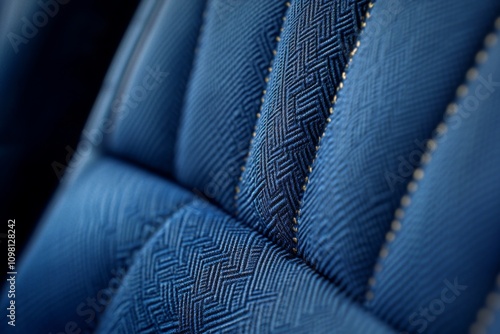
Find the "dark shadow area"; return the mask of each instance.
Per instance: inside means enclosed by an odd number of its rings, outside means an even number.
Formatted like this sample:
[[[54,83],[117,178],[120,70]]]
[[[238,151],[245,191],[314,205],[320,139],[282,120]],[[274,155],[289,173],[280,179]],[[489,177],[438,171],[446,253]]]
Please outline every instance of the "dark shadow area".
[[[0,2],[0,32],[1,36],[0,49],[0,155],[0,206],[1,220],[0,242],[6,243],[7,219],[16,219],[16,254],[17,258],[34,228],[57,185],[67,162],[76,148],[80,134],[94,102],[113,56],[139,1],[135,0],[59,0],[25,1],[10,0]]]

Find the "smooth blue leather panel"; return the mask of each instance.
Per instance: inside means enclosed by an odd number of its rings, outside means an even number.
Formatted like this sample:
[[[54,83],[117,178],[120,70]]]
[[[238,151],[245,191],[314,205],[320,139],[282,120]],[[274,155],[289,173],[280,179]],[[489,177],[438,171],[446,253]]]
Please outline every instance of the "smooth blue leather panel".
[[[495,16],[500,13],[500,2],[493,0],[483,1],[479,7],[475,0],[457,1],[402,1],[380,0],[375,5],[360,40],[361,45],[348,71],[343,90],[339,93],[330,124],[322,141],[305,196],[299,222],[298,245],[299,253],[337,284],[344,288],[356,299],[362,299],[377,256],[414,168],[418,165],[427,140],[443,116],[448,103],[454,98],[456,88],[462,83],[465,74],[474,61],[475,53],[481,48],[483,39],[491,29]]]
[[[500,161],[500,115],[498,108],[500,104],[500,43],[488,51],[488,62],[480,68],[478,79],[467,83],[469,93],[458,102],[460,106],[457,113],[447,119],[448,132],[437,141],[437,148],[432,155],[431,161],[425,166],[423,179],[419,182],[417,191],[412,194],[410,203],[401,222],[401,229],[388,247],[388,256],[380,262],[382,270],[375,276],[374,299],[367,305],[372,312],[397,328],[411,332],[442,333],[465,333],[476,317],[476,313],[485,303],[487,294],[494,290],[497,275],[500,271],[500,238],[500,180],[498,176]],[[428,309],[428,315],[422,315],[422,308]],[[456,289],[449,288],[448,280]],[[447,294],[441,292],[448,287]]]
[[[248,159],[241,186],[241,193],[238,200],[239,218],[269,236],[274,240],[288,249],[295,247],[293,242],[292,219],[296,214],[302,194],[302,185],[307,174],[308,166],[313,160],[316,145],[326,123],[330,105],[360,28],[361,21],[368,4],[366,0],[356,1],[352,0],[334,1],[315,0],[311,1],[298,0],[292,2],[283,31],[263,107],[262,116],[258,122],[255,140]]]
[[[208,204],[199,201],[189,205],[175,214],[141,251],[114,300],[108,309],[97,333],[165,333],[169,332],[202,333],[319,333],[323,332],[350,333],[392,333],[390,329],[349,301],[330,283],[305,265],[302,261],[255,232]]]
[[[46,215],[37,234],[22,260],[18,272],[16,287],[17,320],[15,329],[17,333],[55,333],[64,332],[67,324],[74,322],[80,330],[92,329],[112,295],[111,286],[115,289],[132,261],[134,255],[171,214],[194,199],[192,195],[167,181],[121,162],[107,158],[102,158],[87,167],[67,188],[60,192],[53,206]],[[5,321],[0,321],[0,332],[9,333],[11,329]],[[7,308],[6,291],[2,295],[2,309]]]
[[[115,123],[109,131],[107,149],[117,155],[137,162],[164,173],[169,173],[173,171],[175,143],[187,84],[191,70],[202,19],[202,13],[205,7],[205,0],[156,0],[157,4],[150,20],[149,26],[139,46],[140,51],[130,62],[128,66],[132,67],[123,79],[122,86],[111,105],[112,117]]]
[[[261,99],[266,85],[265,81],[280,31],[287,6],[285,0],[260,0],[244,1],[212,0],[209,4],[193,75],[191,79],[183,114],[183,119],[178,141],[176,156],[176,178],[182,183],[197,190],[218,203],[231,212],[235,212],[234,203],[235,190],[250,143],[261,104]]]

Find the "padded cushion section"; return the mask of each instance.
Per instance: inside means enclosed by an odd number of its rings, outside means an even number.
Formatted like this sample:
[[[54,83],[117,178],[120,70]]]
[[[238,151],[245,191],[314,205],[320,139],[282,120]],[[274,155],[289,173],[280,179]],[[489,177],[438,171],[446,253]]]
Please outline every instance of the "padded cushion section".
[[[391,333],[389,329],[342,296],[331,283],[316,274],[300,260],[290,256],[288,252],[209,205],[200,201],[189,205],[172,217],[141,251],[126,277],[115,299],[107,310],[99,328],[98,333],[164,333],[168,332],[199,333],[203,332],[222,333],[312,333]]]
[[[462,100],[458,101],[460,106],[458,112],[447,120],[448,132],[437,140],[437,148],[432,155],[432,159],[424,168],[424,177],[418,184],[418,188],[411,196],[411,201],[401,222],[401,229],[392,243],[388,245],[388,255],[380,261],[381,270],[375,275],[374,299],[367,305],[373,312],[400,329],[412,332],[426,330],[426,333],[465,333],[476,318],[476,313],[484,304],[488,293],[494,289],[497,275],[500,271],[500,242],[500,207],[497,202],[500,197],[500,180],[498,176],[500,161],[500,114],[497,109],[500,104],[500,43],[488,52],[489,61],[481,68],[478,79],[468,85],[469,94]],[[427,310],[427,314],[422,315],[422,308]],[[449,283],[456,288],[449,288]]]
[[[454,97],[455,89],[462,83],[464,75],[473,62],[475,53],[480,49],[483,38],[490,30],[494,18],[500,11],[500,3],[495,0],[483,1],[479,7],[476,1],[399,1],[397,7],[392,0],[379,0],[375,5],[360,40],[361,45],[347,73],[344,88],[340,93],[318,154],[304,199],[299,222],[298,244],[299,252],[321,272],[345,289],[355,298],[362,298],[378,254],[400,200],[425,148],[425,143],[443,116],[447,105]]]
[[[79,329],[86,330],[92,328],[99,317],[137,250],[141,248],[145,242],[174,212],[192,200],[193,196],[166,181],[120,162],[108,159],[102,159],[92,164],[72,183],[62,191],[42,223],[42,227],[22,259],[16,282],[16,298],[17,314],[16,329],[19,333],[64,332],[68,322],[74,322]],[[3,320],[0,325],[0,332],[9,332],[11,328]],[[2,295],[2,308],[7,307],[6,290]]]
[[[177,149],[176,164],[176,177],[184,184],[196,189],[207,197],[215,200],[227,210],[234,211],[234,195],[245,157],[248,151],[266,83],[265,79],[273,57],[273,51],[276,47],[276,37],[279,35],[286,9],[286,0],[263,0],[241,1],[214,0],[210,2],[194,71],[190,82]]]
[[[149,33],[154,17],[153,13],[157,12],[158,2],[154,1],[142,1],[138,7],[112,62],[109,68],[91,113],[83,131],[82,136],[75,153],[70,160],[63,178],[61,181],[66,182],[77,177],[80,172],[85,171],[84,165],[102,156],[105,150],[105,146],[104,135],[114,130],[112,106],[116,103],[116,99],[127,80],[125,79],[134,68],[133,64],[133,60],[137,58],[141,52],[141,47],[144,43],[145,37]]]
[[[133,160],[162,172],[169,173],[173,171],[175,141],[180,120],[180,116],[186,88],[193,61],[205,4],[205,0],[160,0],[150,20],[150,25],[144,36],[140,53],[130,60],[130,70],[124,78],[122,89],[118,93],[111,108],[115,124],[109,131],[107,147],[111,151],[123,157]]]
[[[257,128],[257,132],[243,176],[238,202],[239,218],[261,231],[289,249],[295,246],[293,242],[292,221],[299,207],[303,184],[308,171],[308,165],[312,162],[317,144],[326,123],[330,105],[356,39],[362,19],[368,4],[366,0],[356,1],[352,0],[330,1],[317,0],[313,1],[298,0],[293,2],[287,14],[287,19],[279,46],[262,112]]]
[[[29,1],[1,0],[0,8],[0,213],[22,222],[22,229],[16,229],[17,254],[21,253],[26,239],[31,232],[58,183],[62,166],[66,165],[68,152],[75,148],[82,129],[117,46],[139,0],[113,0],[104,2],[100,0],[66,1],[44,0]]]

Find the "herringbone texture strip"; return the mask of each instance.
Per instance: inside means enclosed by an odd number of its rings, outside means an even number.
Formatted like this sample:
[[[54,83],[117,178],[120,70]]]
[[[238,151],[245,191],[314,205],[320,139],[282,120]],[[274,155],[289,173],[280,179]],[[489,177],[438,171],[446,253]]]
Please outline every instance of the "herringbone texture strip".
[[[329,113],[330,103],[341,80],[341,76],[359,31],[361,21],[366,9],[368,1],[300,1],[292,2],[275,63],[262,114],[257,127],[257,133],[243,177],[238,205],[240,213],[239,218],[273,238],[277,242],[289,249],[294,248],[292,228],[293,219],[297,214],[302,193],[302,186],[315,152],[315,148],[322,133]]]

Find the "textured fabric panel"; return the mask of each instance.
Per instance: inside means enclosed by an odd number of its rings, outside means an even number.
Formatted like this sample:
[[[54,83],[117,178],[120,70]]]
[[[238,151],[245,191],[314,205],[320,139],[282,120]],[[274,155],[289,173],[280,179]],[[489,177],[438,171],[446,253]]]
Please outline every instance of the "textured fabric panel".
[[[366,9],[368,1],[362,0],[325,1],[321,0],[309,1],[298,0],[293,2],[288,12],[287,21],[274,65],[261,117],[258,123],[256,136],[243,176],[238,204],[240,218],[290,250],[293,246],[292,220],[296,214],[302,192],[301,188],[307,175],[308,165],[312,162],[317,144],[326,123],[330,105],[358,33],[361,21]]]
[[[100,0],[68,1],[57,2],[53,0],[33,1],[1,0],[0,5],[0,92],[0,212],[22,222],[23,229],[17,229],[16,239],[18,255],[22,250],[25,242],[57,185],[62,166],[66,165],[67,147],[75,147],[86,119],[117,46],[139,0],[111,0],[104,3]],[[57,170],[52,166],[56,161],[60,163]],[[118,5],[121,11],[116,11]]]
[[[108,138],[107,148],[114,153],[166,173],[173,172],[175,140],[180,120],[180,116],[187,84],[192,65],[202,19],[202,13],[205,7],[205,0],[164,0],[158,2],[157,9],[153,14],[154,23],[147,35],[140,54],[136,58],[131,60],[133,68],[111,106],[113,119],[115,123]]]
[[[289,253],[258,234],[205,203],[195,202],[173,216],[138,255],[115,299],[107,310],[98,332],[103,333],[165,333],[169,332],[198,333],[206,332],[219,333],[338,333],[391,333],[389,329],[343,297],[330,282],[320,277],[298,259],[291,257]]]
[[[178,209],[192,200],[193,196],[166,181],[142,171],[113,160],[104,159],[90,165],[68,188],[61,192],[55,204],[46,216],[33,244],[31,244],[21,262],[16,283],[17,320],[15,329],[19,333],[64,333],[67,323],[74,322],[82,331],[93,327],[123,276],[135,253],[158,228]],[[0,323],[0,332],[9,333],[11,329],[5,320]],[[7,307],[6,290],[2,295],[2,308]]]
[[[266,83],[265,79],[271,62],[286,10],[286,0],[213,0],[209,4],[198,55],[186,100],[176,154],[176,177],[184,184],[201,192],[206,196],[218,202],[227,210],[234,211],[234,195],[245,157],[248,151]]]
[[[330,123],[323,138],[304,198],[299,222],[298,247],[301,255],[355,298],[362,298],[378,254],[400,200],[425,148],[425,143],[442,117],[448,103],[453,99],[456,87],[460,85],[468,68],[473,64],[475,52],[480,49],[483,38],[490,30],[495,15],[500,13],[500,4],[497,0],[483,1],[479,7],[476,1],[403,1],[379,0],[375,5],[360,40],[360,46],[348,71],[343,90],[339,94]]]
[[[500,180],[498,176],[500,161],[500,114],[497,109],[500,104],[500,43],[488,53],[489,61],[481,67],[477,79],[468,84],[468,94],[459,102],[458,112],[446,120],[447,132],[436,140],[437,147],[431,156],[431,160],[423,169],[423,178],[417,183],[418,189],[410,195],[411,203],[406,207],[400,230],[392,243],[387,246],[388,254],[380,263],[381,269],[375,276],[374,299],[367,304],[370,310],[399,329],[415,332],[424,330],[428,333],[465,333],[476,318],[476,313],[484,304],[488,293],[493,290],[497,275],[500,271],[500,223],[500,207],[497,202],[500,197]],[[456,288],[449,288],[449,283]]]

